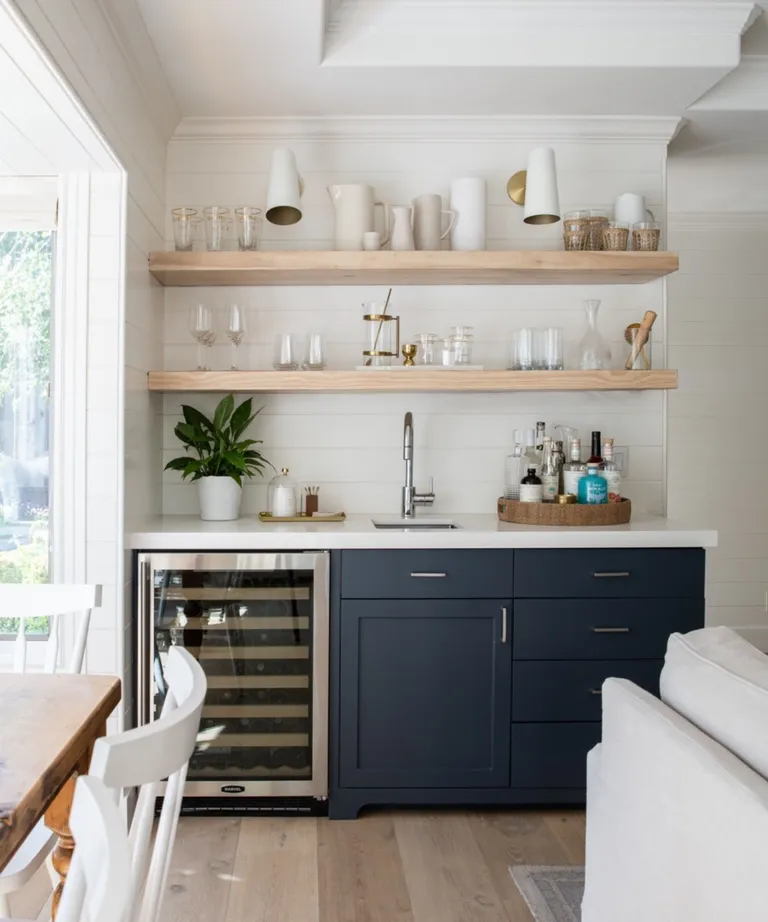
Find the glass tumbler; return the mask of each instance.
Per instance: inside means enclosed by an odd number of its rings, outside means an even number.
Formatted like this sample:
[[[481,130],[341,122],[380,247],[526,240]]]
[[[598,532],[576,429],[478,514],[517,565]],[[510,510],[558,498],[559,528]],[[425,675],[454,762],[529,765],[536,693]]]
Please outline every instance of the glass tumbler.
[[[294,334],[286,333],[276,335],[275,346],[273,361],[273,366],[276,370],[283,371],[293,371],[297,370],[299,366],[297,344]]]
[[[532,328],[521,328],[513,333],[511,348],[511,369],[521,371],[530,371],[535,369],[536,355],[536,331]]]
[[[239,250],[244,251],[257,250],[262,226],[262,210],[252,206],[244,206],[235,209],[235,213],[237,225]]]
[[[625,223],[610,221],[603,229],[603,250],[608,251],[623,251],[627,250],[629,241],[629,225]]]
[[[204,214],[206,230],[206,243],[208,251],[220,251],[225,249],[226,236],[230,227],[231,222],[230,220],[229,209],[219,206],[211,206],[204,209]]]
[[[627,352],[627,361],[625,367],[629,370],[651,370],[652,366],[651,351],[651,339],[652,331],[648,332],[647,339],[643,345],[635,341],[640,328],[640,324],[632,324],[625,329],[625,341],[628,347]]]
[[[564,369],[563,329],[551,327],[540,331],[540,367],[544,370],[552,371]]]
[[[441,340],[441,345],[440,354],[441,360],[440,365],[447,367],[453,367],[455,364],[455,354],[453,340],[449,337]]]
[[[303,370],[322,370],[326,364],[323,339],[322,335],[318,333],[313,333],[308,336],[306,354],[305,359],[301,366]]]
[[[180,207],[172,209],[175,250],[181,252],[191,251],[199,230],[201,220],[197,215],[196,209],[185,207]]]
[[[643,222],[632,225],[632,242],[634,251],[658,251],[660,243],[661,225],[657,222]]]
[[[437,360],[437,351],[438,335],[433,333],[424,333],[417,336],[421,349],[421,357],[423,365],[432,365],[439,364]]]

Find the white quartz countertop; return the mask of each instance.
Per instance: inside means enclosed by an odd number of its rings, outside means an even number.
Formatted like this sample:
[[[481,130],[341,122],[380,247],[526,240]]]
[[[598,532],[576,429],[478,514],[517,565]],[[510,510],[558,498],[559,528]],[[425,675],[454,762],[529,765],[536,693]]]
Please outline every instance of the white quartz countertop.
[[[127,547],[137,550],[162,550],[245,551],[404,548],[584,548],[716,547],[717,531],[653,516],[637,516],[627,525],[607,527],[549,527],[517,525],[500,522],[494,514],[447,516],[421,516],[455,523],[459,528],[447,530],[380,530],[373,527],[370,514],[350,516],[342,523],[262,524],[257,517],[244,517],[234,522],[204,522],[196,516],[168,516],[149,519],[127,534]],[[395,516],[374,516],[372,518],[394,521]]]

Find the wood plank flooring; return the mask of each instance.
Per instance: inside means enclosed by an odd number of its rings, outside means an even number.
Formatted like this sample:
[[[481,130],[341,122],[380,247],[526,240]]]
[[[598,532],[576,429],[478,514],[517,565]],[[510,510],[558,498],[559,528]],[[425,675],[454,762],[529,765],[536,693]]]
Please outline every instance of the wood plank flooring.
[[[559,865],[584,864],[585,819],[582,811],[418,811],[371,811],[356,821],[329,821],[325,819],[281,819],[181,818],[162,914],[163,922],[474,922],[531,922],[531,917],[507,870],[511,864]],[[24,891],[10,899],[13,916],[37,917],[51,888],[46,879],[36,877]]]

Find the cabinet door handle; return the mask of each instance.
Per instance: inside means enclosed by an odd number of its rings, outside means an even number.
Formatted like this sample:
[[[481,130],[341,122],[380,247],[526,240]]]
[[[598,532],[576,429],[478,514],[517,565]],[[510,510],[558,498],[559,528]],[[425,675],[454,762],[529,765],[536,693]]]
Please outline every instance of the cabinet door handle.
[[[501,643],[506,645],[507,641],[508,617],[508,610],[506,607],[502,607],[502,624]]]
[[[421,578],[430,579],[443,578],[447,577],[447,573],[443,572],[411,572],[410,575],[413,578]]]
[[[602,689],[590,688],[588,692],[592,695],[598,695],[598,696],[602,695]]]
[[[594,572],[593,575],[594,578],[621,578],[630,576],[630,571],[617,571],[615,572]]]
[[[630,633],[631,628],[627,627],[592,627],[591,631],[595,633]]]

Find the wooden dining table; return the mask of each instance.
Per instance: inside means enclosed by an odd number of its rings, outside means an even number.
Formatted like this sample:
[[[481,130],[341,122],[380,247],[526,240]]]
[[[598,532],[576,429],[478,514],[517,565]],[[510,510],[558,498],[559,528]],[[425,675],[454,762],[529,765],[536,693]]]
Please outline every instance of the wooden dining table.
[[[0,871],[4,868],[41,818],[58,838],[52,857],[53,866],[60,879],[53,895],[52,912],[55,916],[75,845],[69,829],[69,817],[76,776],[87,771],[93,746],[97,738],[106,734],[106,720],[121,699],[120,680],[110,675],[28,674],[0,674]]]

